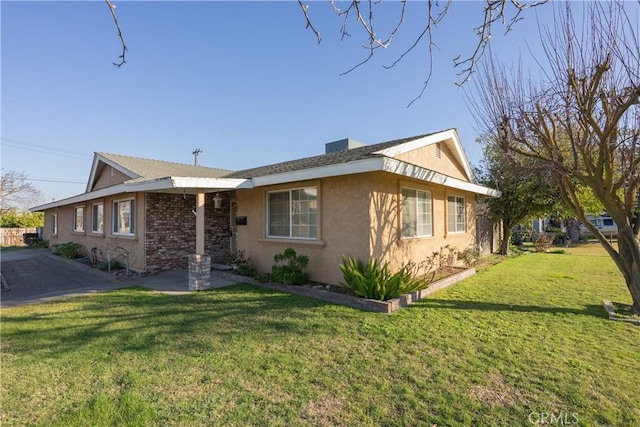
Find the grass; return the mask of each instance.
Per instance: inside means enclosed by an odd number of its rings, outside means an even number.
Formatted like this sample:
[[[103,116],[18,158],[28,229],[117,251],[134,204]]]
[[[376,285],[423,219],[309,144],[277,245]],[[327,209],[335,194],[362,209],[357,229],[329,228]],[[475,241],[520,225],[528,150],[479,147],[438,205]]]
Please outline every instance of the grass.
[[[24,245],[0,245],[0,251],[5,252],[20,250],[29,248],[28,246]]]
[[[621,277],[605,253],[589,244],[567,249],[567,254],[526,254],[485,269],[470,279],[390,316],[371,313],[245,285],[182,296],[166,296],[137,287],[44,304],[4,309],[2,313],[2,425],[83,426],[206,425],[243,426],[247,425],[470,426],[527,425],[549,415],[580,425],[640,425],[639,384],[636,376],[640,369],[640,327],[607,320],[601,299],[631,302]]]

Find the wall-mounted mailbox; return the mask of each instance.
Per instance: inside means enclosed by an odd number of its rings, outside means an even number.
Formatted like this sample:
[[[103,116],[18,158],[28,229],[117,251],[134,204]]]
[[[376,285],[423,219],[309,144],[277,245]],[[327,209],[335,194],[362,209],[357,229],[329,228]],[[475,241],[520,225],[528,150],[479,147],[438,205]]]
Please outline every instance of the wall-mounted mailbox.
[[[247,225],[247,217],[245,216],[237,216],[235,219],[236,226],[237,225]]]

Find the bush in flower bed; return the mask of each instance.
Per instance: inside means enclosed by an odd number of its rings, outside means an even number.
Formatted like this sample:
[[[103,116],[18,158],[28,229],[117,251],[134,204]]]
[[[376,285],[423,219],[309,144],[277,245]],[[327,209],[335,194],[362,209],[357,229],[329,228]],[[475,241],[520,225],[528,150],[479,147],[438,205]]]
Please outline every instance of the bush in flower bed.
[[[272,267],[271,280],[278,283],[300,285],[309,281],[309,274],[305,271],[309,261],[308,256],[303,254],[297,254],[294,248],[286,248],[282,253],[274,255],[274,259],[275,263]]]
[[[53,245],[52,250],[53,254],[69,259],[74,259],[82,257],[82,247],[80,244],[73,242],[64,243]]]
[[[410,264],[405,264],[396,273],[391,273],[388,262],[382,264],[376,259],[369,259],[366,264],[358,259],[351,257],[343,257],[343,263],[339,266],[346,282],[340,282],[341,285],[354,294],[362,297],[384,301],[395,298],[403,294],[412,292],[426,288],[429,282],[423,278],[418,278],[414,276],[414,270]]]

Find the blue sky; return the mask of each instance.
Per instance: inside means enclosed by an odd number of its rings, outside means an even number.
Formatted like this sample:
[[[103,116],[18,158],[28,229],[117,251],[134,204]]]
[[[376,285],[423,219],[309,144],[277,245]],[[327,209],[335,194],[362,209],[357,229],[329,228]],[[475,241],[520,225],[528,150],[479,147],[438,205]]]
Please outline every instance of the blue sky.
[[[390,71],[381,66],[392,63],[421,30],[419,18],[425,14],[427,2],[410,2],[407,20],[391,47],[369,63],[344,76],[339,76],[367,56],[361,45],[365,40],[352,21],[352,37],[340,42],[340,21],[328,2],[310,2],[309,13],[324,40],[318,45],[296,2],[136,2],[115,0],[117,14],[128,46],[127,63],[120,68],[113,67],[121,49],[109,10],[104,2],[1,2],[2,68],[2,169],[25,171],[44,195],[42,203],[84,192],[94,151],[192,163],[194,148],[202,149],[199,164],[235,170],[324,153],[324,144],[347,136],[369,144],[456,127],[472,164],[477,164],[482,154],[463,92],[454,83],[458,79],[451,58],[470,54],[477,40],[472,29],[480,23],[482,2],[455,2],[449,15],[435,33],[434,75],[423,97],[407,109],[407,104],[420,92],[427,70],[426,44],[421,46]],[[504,61],[514,62],[527,51],[526,41],[538,42],[536,16],[551,13],[551,7],[528,14],[504,40],[501,27],[495,31],[493,49]],[[389,2],[378,11],[377,26],[390,25],[399,10],[398,3]]]

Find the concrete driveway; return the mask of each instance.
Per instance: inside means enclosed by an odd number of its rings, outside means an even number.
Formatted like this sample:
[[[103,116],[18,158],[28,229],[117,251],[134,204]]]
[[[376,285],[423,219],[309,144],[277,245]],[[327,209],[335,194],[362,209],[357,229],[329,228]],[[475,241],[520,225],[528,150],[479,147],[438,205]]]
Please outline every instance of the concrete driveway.
[[[33,303],[79,295],[94,292],[98,292],[132,286],[145,286],[161,292],[172,294],[180,294],[189,293],[188,286],[188,270],[174,270],[147,277],[142,277],[119,282],[110,274],[74,261],[70,261],[52,254],[50,249],[22,249],[0,252],[0,269],[10,289],[1,293],[1,306],[5,307]],[[216,288],[230,285],[239,282],[233,278],[212,272],[211,287]]]

